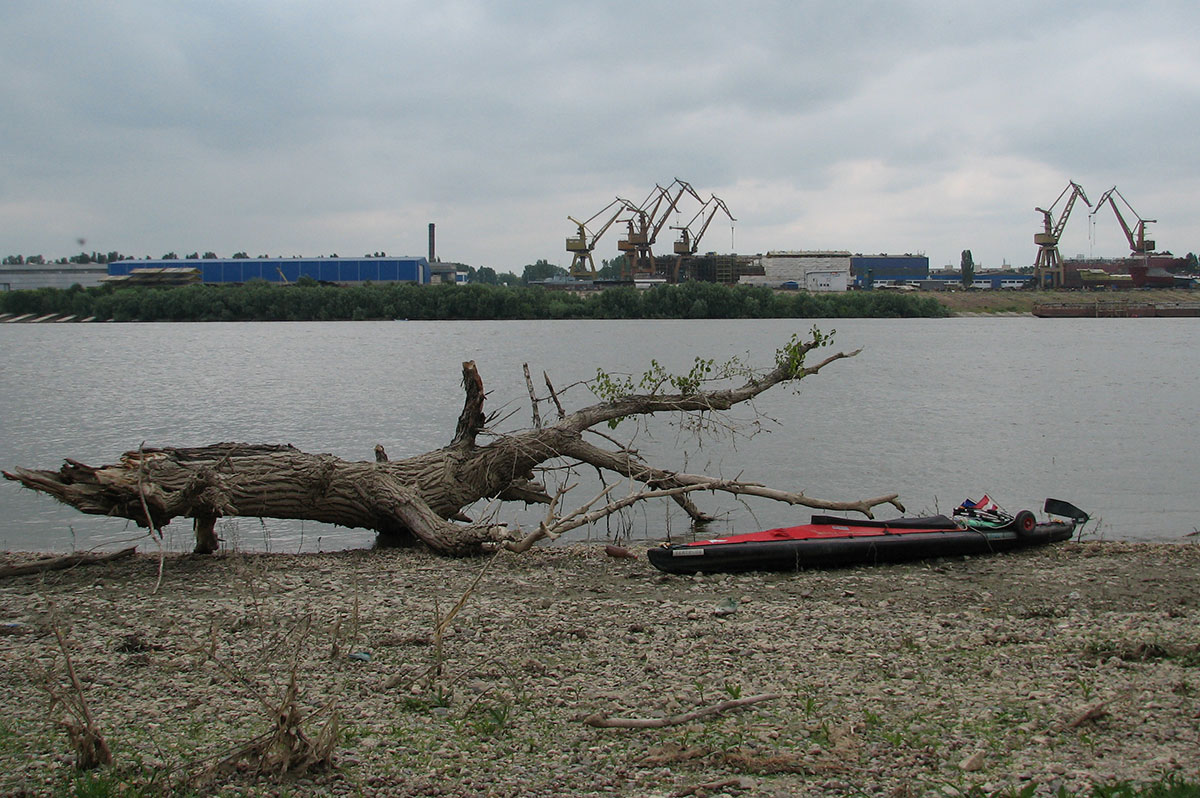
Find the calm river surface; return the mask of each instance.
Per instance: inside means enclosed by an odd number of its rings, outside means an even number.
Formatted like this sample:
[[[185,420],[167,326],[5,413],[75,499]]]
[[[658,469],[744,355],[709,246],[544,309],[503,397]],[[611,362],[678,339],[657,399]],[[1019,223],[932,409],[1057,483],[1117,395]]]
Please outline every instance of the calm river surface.
[[[1200,449],[1195,442],[1200,388],[1200,321],[1189,319],[1099,319],[957,318],[937,320],[843,320],[819,322],[822,329],[836,328],[835,349],[863,351],[792,388],[779,387],[733,415],[749,425],[759,413],[763,431],[751,439],[696,439],[664,417],[647,427],[626,422],[617,430],[660,466],[754,480],[824,498],[845,499],[899,492],[910,513],[947,512],[960,500],[987,492],[1009,510],[1039,509],[1047,496],[1069,500],[1093,514],[1089,534],[1110,539],[1177,541],[1200,526]],[[281,443],[351,459],[370,459],[378,442],[396,459],[448,443],[461,408],[460,363],[475,359],[490,394],[486,410],[512,414],[501,429],[530,424],[522,364],[527,361],[538,385],[544,370],[560,390],[603,370],[641,373],[653,358],[671,371],[687,371],[696,356],[765,365],[793,333],[807,333],[812,321],[431,322],[0,325],[0,467],[56,468],[65,456],[91,464],[109,463],[140,444],[186,446],[225,441]],[[0,549],[59,552],[148,542],[143,531],[116,519],[87,516],[4,480],[0,485]],[[328,550],[372,545],[372,534],[318,524],[244,519],[223,521],[218,529],[228,546],[248,550]],[[698,494],[697,503],[726,517],[713,531],[746,530],[807,521],[807,510]],[[652,505],[578,536],[650,538],[686,534],[686,522],[672,506]],[[190,523],[180,519],[166,529],[170,549],[190,550]],[[595,400],[578,386],[566,394],[568,408]],[[535,515],[505,506],[500,518],[528,523]],[[587,484],[576,490],[575,505],[592,497]]]

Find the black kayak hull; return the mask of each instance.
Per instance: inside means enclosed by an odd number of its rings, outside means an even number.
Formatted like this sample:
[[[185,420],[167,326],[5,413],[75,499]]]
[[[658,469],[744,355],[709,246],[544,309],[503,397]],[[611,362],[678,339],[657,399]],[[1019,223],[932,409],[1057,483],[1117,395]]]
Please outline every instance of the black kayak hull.
[[[911,533],[831,538],[819,538],[691,545],[683,544],[664,546],[648,550],[649,561],[657,568],[668,573],[700,573],[759,571],[795,571],[813,568],[827,568],[900,562],[950,556],[986,554],[1020,549],[1069,540],[1075,529],[1075,522],[1053,521],[1037,524],[1031,532],[1021,533],[1011,530],[982,530],[959,529]]]

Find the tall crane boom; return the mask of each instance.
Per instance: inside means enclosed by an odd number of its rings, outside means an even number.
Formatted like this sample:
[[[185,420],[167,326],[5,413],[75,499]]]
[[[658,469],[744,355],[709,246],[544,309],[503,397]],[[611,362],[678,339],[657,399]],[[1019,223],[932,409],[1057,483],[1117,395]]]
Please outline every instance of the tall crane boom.
[[[714,195],[710,195],[710,199],[703,204],[701,208],[691,220],[684,226],[671,228],[680,230],[680,238],[674,242],[674,251],[677,255],[684,256],[694,255],[705,232],[719,209],[729,217],[731,222],[736,222],[724,201]],[[701,218],[705,219],[697,232],[692,232],[693,225]]]
[[[1082,198],[1086,205],[1092,206],[1082,187],[1074,181],[1069,181],[1068,185],[1048,209],[1034,208],[1043,215],[1044,231],[1034,234],[1034,242],[1039,248],[1034,267],[1036,288],[1057,288],[1063,286],[1063,266],[1058,244],[1067,221],[1077,199]],[[1055,207],[1065,196],[1067,200],[1056,222],[1053,217]]]
[[[584,222],[580,221],[569,215],[567,219],[577,225],[577,236],[566,238],[566,250],[574,255],[570,272],[571,277],[580,277],[595,279],[597,275],[592,254],[599,239],[631,204],[628,200],[618,197]],[[588,226],[615,206],[615,210],[599,228],[593,232],[589,231]]]
[[[1142,219],[1118,190],[1115,185],[1101,196],[1090,215],[1094,217],[1099,212],[1106,202],[1110,204],[1126,238],[1132,255],[1146,255],[1154,251],[1157,241],[1145,239],[1145,225],[1157,222],[1151,219]],[[1118,197],[1137,221],[1136,225],[1131,229],[1124,218],[1114,199],[1114,195]]]
[[[618,240],[618,249],[625,253],[630,263],[632,275],[653,274],[655,270],[652,248],[659,233],[677,207],[684,194],[689,194],[703,205],[703,201],[689,183],[676,178],[667,188],[657,185],[627,221],[628,229],[626,237]]]

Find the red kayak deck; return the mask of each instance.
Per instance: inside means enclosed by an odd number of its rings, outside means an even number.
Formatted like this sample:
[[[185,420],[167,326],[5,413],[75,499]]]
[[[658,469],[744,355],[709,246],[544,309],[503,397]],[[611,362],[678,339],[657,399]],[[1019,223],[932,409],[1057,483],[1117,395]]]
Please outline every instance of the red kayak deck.
[[[813,523],[746,533],[684,544],[694,546],[794,540],[832,539],[902,535],[954,531],[962,528],[942,516],[925,519],[904,519],[900,522],[847,520],[817,517]],[[925,526],[915,523],[923,520],[929,521]]]

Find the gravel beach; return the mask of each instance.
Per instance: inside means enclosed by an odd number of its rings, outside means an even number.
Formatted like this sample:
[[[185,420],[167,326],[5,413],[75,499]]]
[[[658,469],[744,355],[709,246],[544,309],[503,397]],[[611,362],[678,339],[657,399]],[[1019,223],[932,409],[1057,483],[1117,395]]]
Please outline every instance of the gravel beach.
[[[474,560],[445,560],[417,550],[352,551],[329,554],[138,555],[122,560],[0,580],[0,794],[43,795],[69,787],[76,775],[63,702],[81,694],[115,761],[90,778],[145,794],[464,796],[637,795],[948,795],[1015,792],[1032,784],[1037,796],[1117,781],[1200,776],[1200,546],[1083,541],[1019,554],[791,574],[667,576],[645,560],[611,557],[598,545],[561,546]],[[598,728],[598,718],[651,720],[650,728]],[[688,720],[679,716],[737,700],[760,699]],[[272,738],[278,712],[289,713],[291,736]],[[82,690],[71,688],[64,648]],[[291,745],[290,762],[272,741]],[[30,560],[14,553],[0,563]]]

